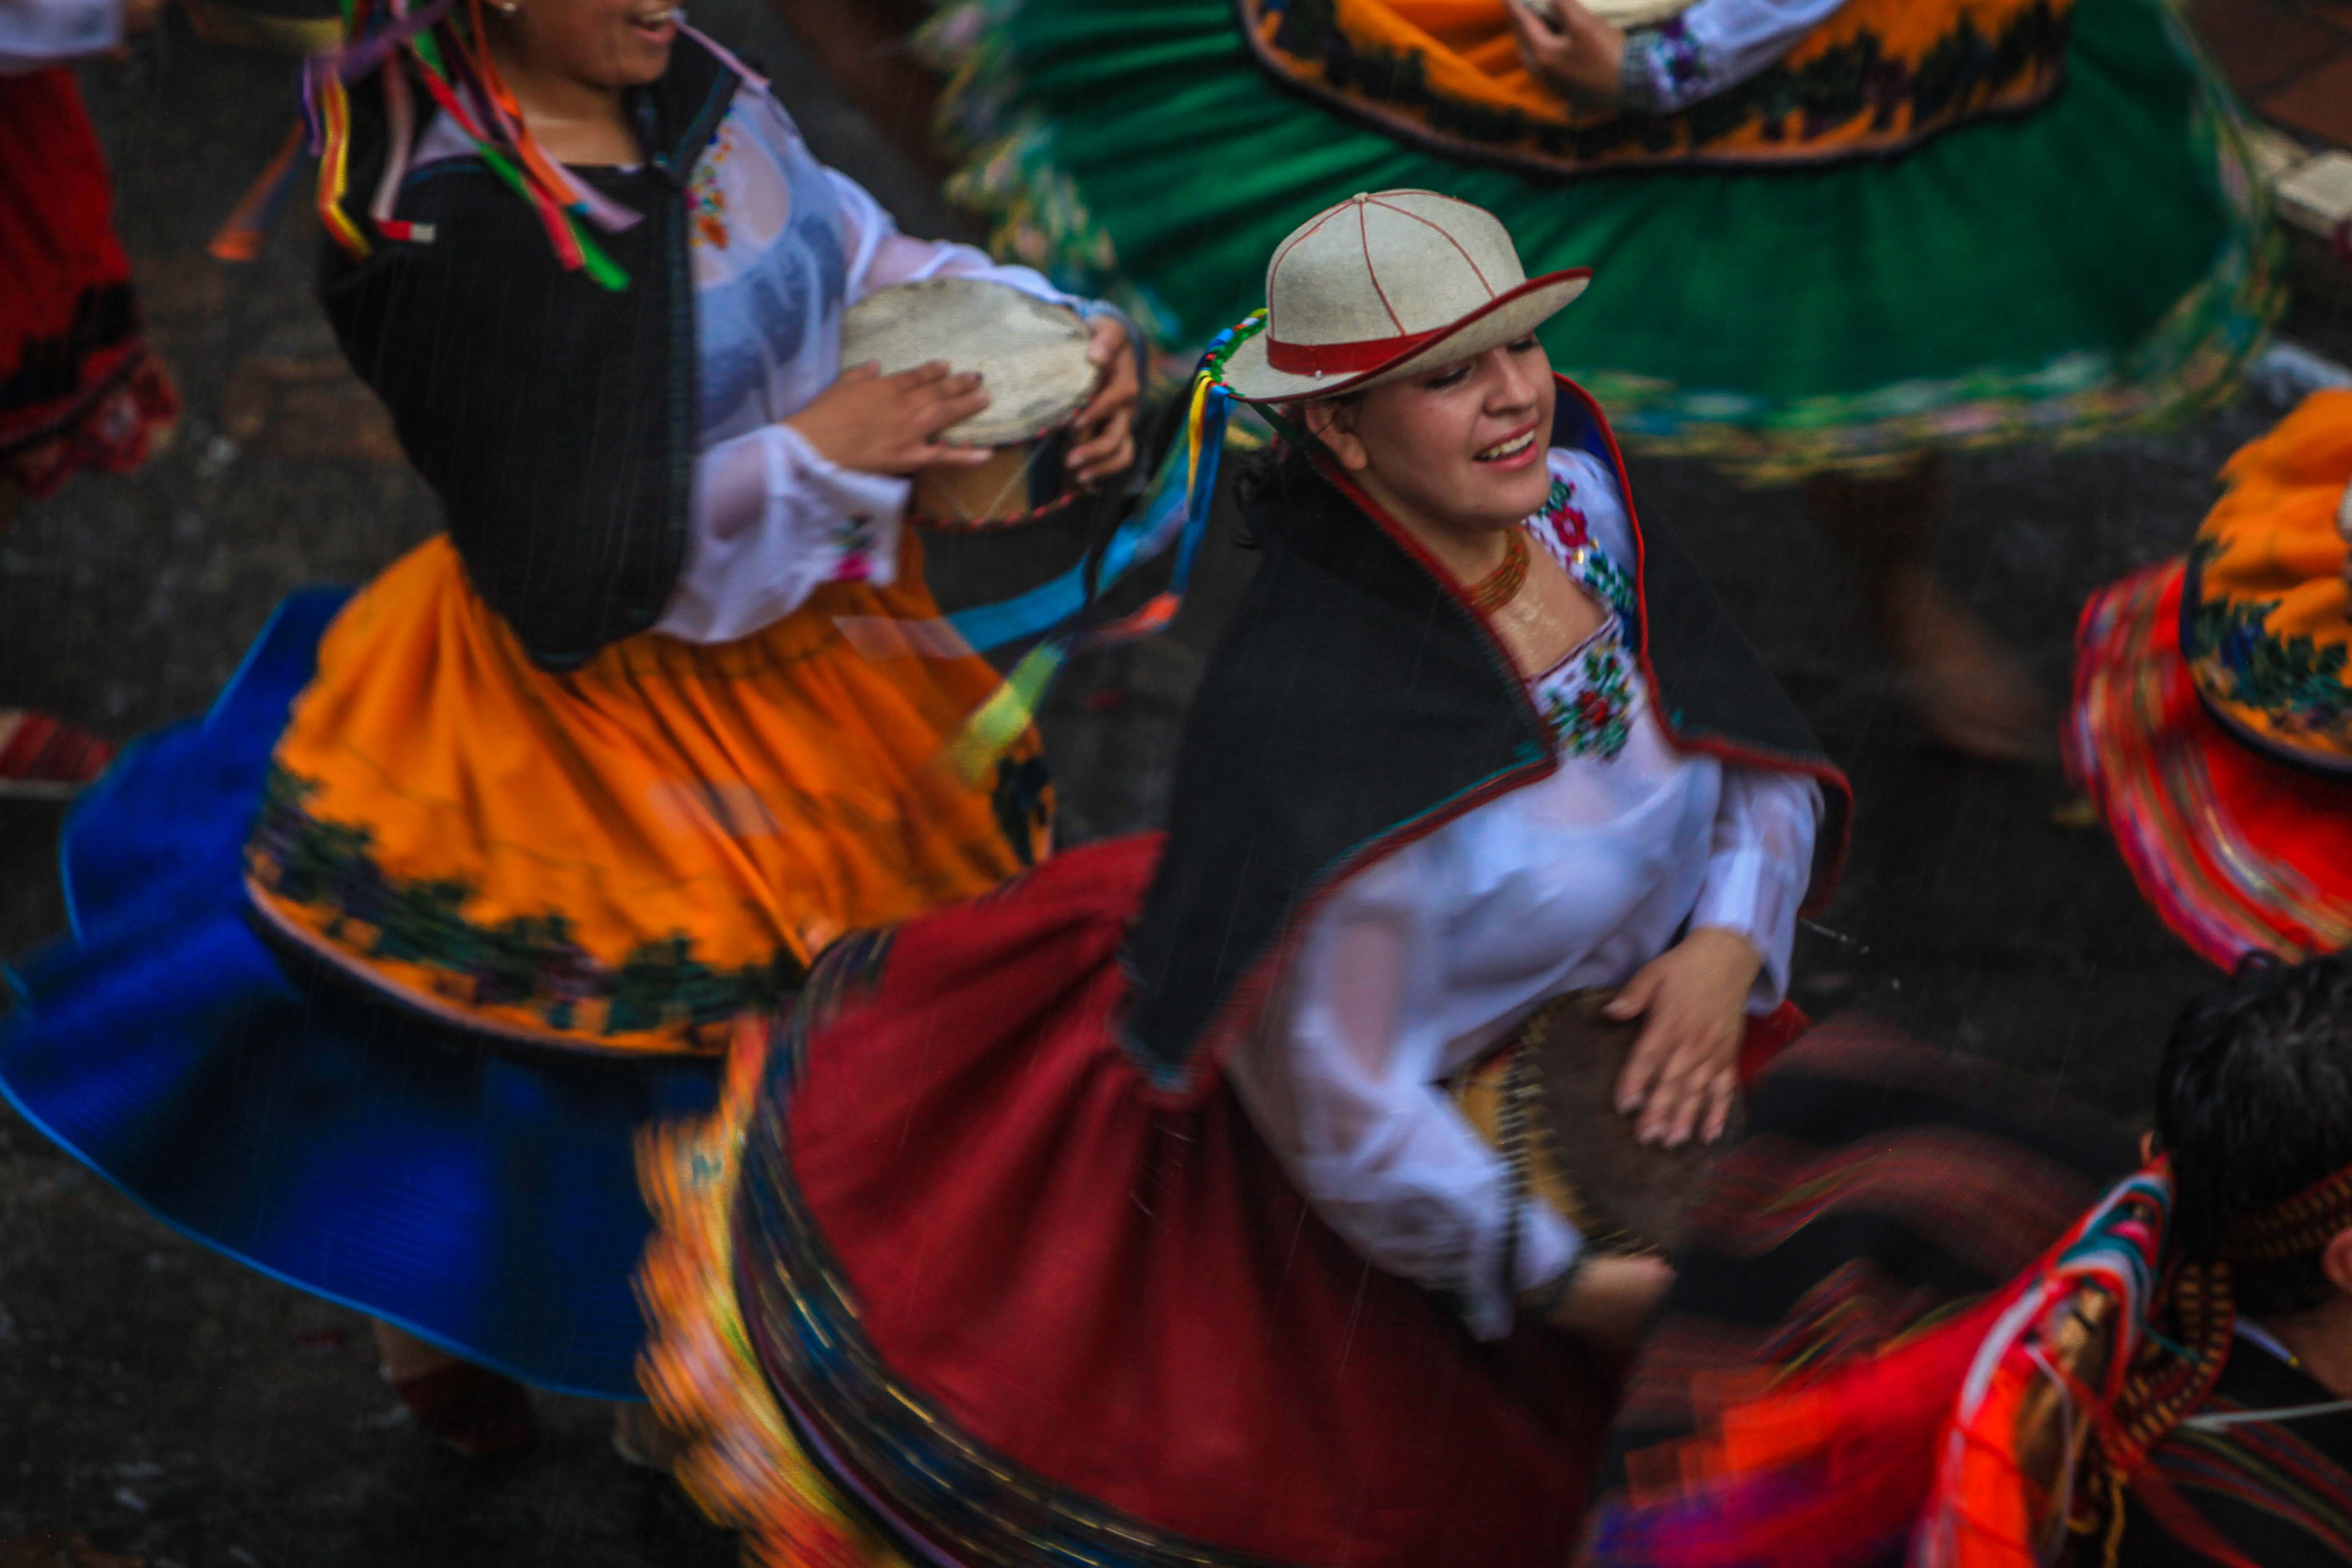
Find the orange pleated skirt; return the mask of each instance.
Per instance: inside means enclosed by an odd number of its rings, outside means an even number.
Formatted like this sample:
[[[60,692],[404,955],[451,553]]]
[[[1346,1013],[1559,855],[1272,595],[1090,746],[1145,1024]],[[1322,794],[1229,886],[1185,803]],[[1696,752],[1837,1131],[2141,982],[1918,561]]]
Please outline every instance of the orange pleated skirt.
[[[937,637],[849,643],[842,623],[937,622],[911,536],[895,585],[828,584],[796,612],[748,638],[709,646],[647,632],[609,646],[578,671],[542,671],[472,590],[446,537],[421,545],[353,598],[321,638],[317,675],[294,705],[247,848],[247,884],[268,924],[283,936],[402,1000],[469,1026],[549,1044],[624,1052],[716,1051],[738,1020],[761,1016],[795,990],[814,957],[836,937],[983,891],[1045,854],[1052,805],[1037,736],[1029,732],[976,784],[961,777],[943,752],[959,726],[999,686],[997,674],[975,654],[933,657]]]

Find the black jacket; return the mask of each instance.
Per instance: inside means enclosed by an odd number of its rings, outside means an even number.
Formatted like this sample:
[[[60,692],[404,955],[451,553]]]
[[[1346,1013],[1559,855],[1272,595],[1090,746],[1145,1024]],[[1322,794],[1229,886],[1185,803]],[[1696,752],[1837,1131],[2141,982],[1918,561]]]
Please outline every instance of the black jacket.
[[[616,292],[562,266],[533,207],[475,157],[434,163],[407,176],[394,213],[431,229],[430,240],[397,243],[377,233],[366,214],[389,151],[380,74],[352,89],[352,153],[344,210],[372,246],[362,259],[327,241],[319,292],[344,352],[358,374],[388,405],[405,453],[438,495],[449,531],[477,592],[510,626],[535,663],[554,671],[578,668],[606,644],[652,626],[668,601],[685,557],[698,418],[694,298],[688,266],[686,182],[741,79],[689,36],[678,37],[664,78],[629,95],[628,107],[648,161],[634,172],[589,171],[583,177],[645,218],[624,232],[595,237],[631,279]]]
[[[1551,735],[1512,662],[1481,616],[1408,534],[1328,476],[1299,494],[1263,499],[1249,516],[1265,557],[1204,674],[1178,752],[1168,845],[1127,950],[1136,990],[1126,1026],[1129,1046],[1160,1089],[1181,1094],[1210,1079],[1194,1069],[1249,1026],[1286,947],[1318,900],[1355,870],[1496,795],[1549,774],[1558,765]],[[1675,743],[1738,763],[1801,773],[1821,782],[1826,804],[1808,908],[1829,897],[1843,856],[1850,788],[1693,563],[1666,535],[1642,530],[1613,437],[1591,398],[1563,377],[1550,445],[1590,450],[1614,468],[1636,540],[1639,610],[1627,632],[1641,654],[1657,717]]]

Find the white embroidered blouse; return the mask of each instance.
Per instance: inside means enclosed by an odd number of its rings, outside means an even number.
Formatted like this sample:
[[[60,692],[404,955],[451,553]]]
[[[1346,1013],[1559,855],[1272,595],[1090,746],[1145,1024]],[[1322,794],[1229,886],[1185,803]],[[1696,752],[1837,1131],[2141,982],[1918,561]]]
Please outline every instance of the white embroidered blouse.
[[[1573,1260],[1582,1241],[1564,1216],[1534,1200],[1522,1211],[1517,1280],[1500,1279],[1507,1185],[1503,1163],[1455,1108],[1442,1085],[1470,1068],[1547,999],[1573,989],[1620,984],[1692,927],[1718,927],[1743,935],[1764,960],[1748,1010],[1769,1012],[1784,994],[1796,915],[1807,887],[1822,796],[1811,780],[1735,766],[1672,746],[1656,720],[1619,616],[1631,604],[1633,538],[1612,472],[1584,452],[1552,450],[1553,497],[1527,527],[1612,615],[1592,637],[1530,687],[1539,710],[1551,717],[1561,763],[1555,773],[1475,808],[1348,879],[1316,914],[1256,1032],[1235,1049],[1227,1072],[1254,1122],[1323,1217],[1376,1264],[1460,1300],[1474,1334],[1496,1338],[1512,1326],[1515,1293],[1553,1277]]]
[[[1091,315],[1111,308],[1063,294],[1029,268],[1000,265],[971,246],[908,237],[874,197],[849,177],[818,162],[766,83],[747,79],[688,178],[700,406],[691,531],[679,580],[655,629],[690,641],[713,644],[749,636],[791,613],[819,585],[836,581],[894,582],[908,480],[838,467],[782,421],[812,402],[840,374],[841,315],[847,305],[883,287],[943,276],[988,278]],[[436,117],[420,140],[414,163],[472,153],[471,142],[446,119]]]

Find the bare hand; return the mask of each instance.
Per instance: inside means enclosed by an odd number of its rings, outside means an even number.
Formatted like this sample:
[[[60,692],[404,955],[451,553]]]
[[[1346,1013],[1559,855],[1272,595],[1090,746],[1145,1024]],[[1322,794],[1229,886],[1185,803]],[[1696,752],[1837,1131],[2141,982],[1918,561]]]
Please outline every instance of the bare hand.
[[[1550,0],[1554,16],[1540,15],[1524,0],[1507,0],[1507,15],[1526,68],[1571,99],[1606,106],[1619,100],[1625,34],[1622,29],[1592,15],[1575,0]]]
[[[1637,1135],[1644,1143],[1683,1144],[1696,1131],[1707,1142],[1722,1136],[1738,1089],[1738,1058],[1745,1033],[1746,1002],[1762,963],[1747,940],[1728,931],[1701,927],[1639,971],[1603,1011],[1612,1018],[1646,1018],[1617,1087],[1617,1109],[1622,1113],[1641,1112]]]
[[[892,375],[883,376],[872,362],[849,367],[808,405],[784,421],[835,466],[869,473],[904,476],[922,468],[945,465],[976,466],[990,459],[992,448],[943,446],[936,440],[940,432],[987,407],[990,399],[977,374],[951,374],[946,362],[934,361]]]
[[[1662,1258],[1597,1256],[1584,1263],[1552,1318],[1553,1325],[1610,1349],[1630,1350],[1636,1345],[1655,1308],[1674,1281],[1674,1270]]]
[[[1096,392],[1073,423],[1073,444],[1064,462],[1079,484],[1090,486],[1126,469],[1134,460],[1132,417],[1139,389],[1133,352],[1126,329],[1118,318],[1106,315],[1092,319],[1087,358],[1099,368]]]

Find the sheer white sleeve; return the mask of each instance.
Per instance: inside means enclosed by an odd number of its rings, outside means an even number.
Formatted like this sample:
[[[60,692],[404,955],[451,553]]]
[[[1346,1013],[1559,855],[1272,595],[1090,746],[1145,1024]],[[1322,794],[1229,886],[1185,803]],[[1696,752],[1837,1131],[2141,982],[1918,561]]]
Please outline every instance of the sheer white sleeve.
[[[881,288],[940,277],[980,277],[1004,283],[1037,298],[1076,308],[1085,302],[1058,290],[1033,268],[998,263],[979,248],[953,241],[919,239],[900,233],[893,217],[862,185],[830,166],[825,171],[845,220],[849,245],[847,296],[853,301]]]
[[[848,297],[853,301],[878,289],[940,277],[972,277],[1003,283],[1040,300],[1068,306],[1087,319],[1108,315],[1120,321],[1138,357],[1139,377],[1146,372],[1147,343],[1132,321],[1114,305],[1066,294],[1031,268],[998,262],[975,247],[951,241],[918,239],[901,233],[888,212],[857,183],[836,170],[826,168],[851,233]]]
[[[697,458],[693,494],[694,543],[656,630],[694,642],[715,643],[749,636],[794,610],[819,586],[832,581],[894,581],[901,520],[908,488],[907,479],[848,469],[832,463],[789,425],[771,424],[706,448]]]
[[[1236,1050],[1227,1071],[1254,1122],[1322,1218],[1377,1266],[1454,1298],[1476,1337],[1500,1338],[1514,1323],[1514,1293],[1552,1278],[1572,1262],[1582,1243],[1575,1228],[1539,1201],[1528,1201],[1520,1214],[1517,1276],[1507,1289],[1501,1277],[1508,1194],[1505,1165],[1450,1101],[1437,1080],[1444,1047],[1423,994],[1441,984],[1433,945],[1444,940],[1440,922],[1414,896],[1421,886],[1407,851],[1344,885],[1316,918],[1264,1026]]]
[[[1843,0],[1701,0],[1663,25],[1629,30],[1621,75],[1621,95],[1628,108],[1654,113],[1675,112],[1755,77],[1780,58],[1804,37],[1838,8]]]
[[[1748,1007],[1760,1016],[1777,1006],[1786,994],[1796,918],[1808,887],[1822,798],[1818,784],[1799,775],[1724,765],[1711,852],[1691,926],[1728,930],[1745,938],[1764,961]]]
[[[122,11],[121,0],[0,0],[0,75],[21,74],[74,58],[103,53],[121,42]]]

